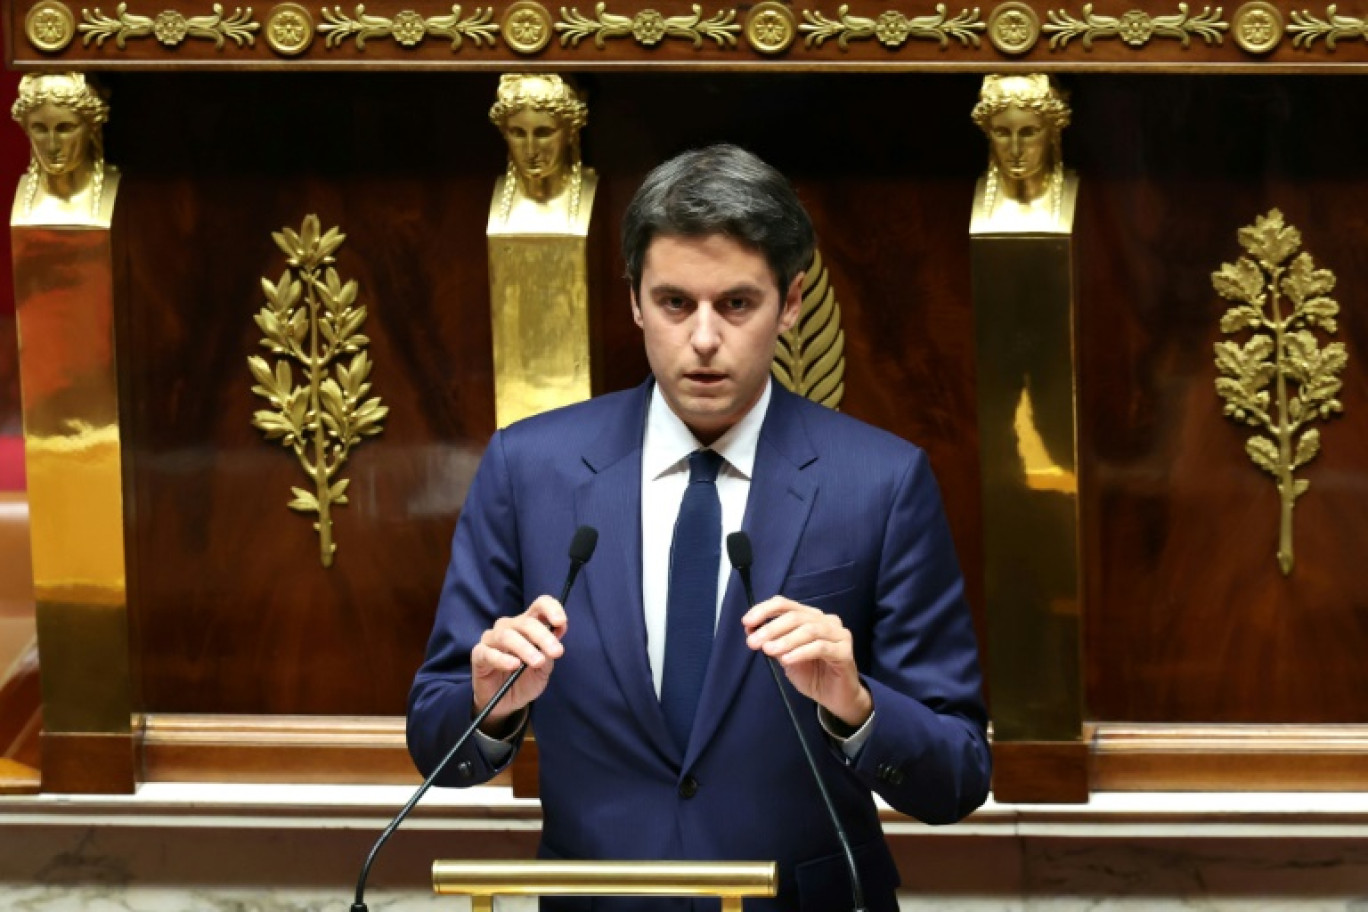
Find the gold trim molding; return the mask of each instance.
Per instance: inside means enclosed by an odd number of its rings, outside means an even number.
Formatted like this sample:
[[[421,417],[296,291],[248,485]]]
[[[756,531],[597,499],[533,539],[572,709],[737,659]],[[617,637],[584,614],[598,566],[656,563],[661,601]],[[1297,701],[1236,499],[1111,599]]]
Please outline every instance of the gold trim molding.
[[[54,53],[62,51],[70,44],[76,33],[76,28],[74,16],[69,8],[58,0],[42,0],[31,7],[25,18],[25,34],[30,44],[38,50],[45,53]]]
[[[561,20],[554,25],[559,34],[561,47],[577,47],[584,38],[593,36],[595,46],[603,50],[607,38],[630,37],[645,47],[654,47],[666,38],[690,39],[695,49],[701,48],[706,37],[722,48],[734,48],[742,28],[736,21],[736,10],[723,10],[704,20],[701,6],[693,3],[691,16],[665,16],[656,10],[646,8],[629,17],[607,12],[606,2],[598,2],[594,8],[594,18],[586,17],[575,7],[561,9]]]
[[[1178,14],[1154,16],[1140,9],[1132,9],[1117,17],[1094,14],[1092,2],[1084,5],[1081,19],[1074,18],[1067,10],[1052,10],[1047,13],[1048,22],[1043,26],[1043,31],[1050,35],[1051,50],[1063,49],[1073,38],[1079,38],[1084,48],[1090,50],[1094,39],[1118,37],[1129,46],[1142,47],[1156,37],[1177,38],[1185,49],[1190,47],[1192,35],[1198,35],[1209,45],[1223,44],[1223,33],[1230,25],[1221,19],[1222,7],[1203,7],[1201,13],[1192,16],[1188,3],[1178,3]]]
[[[1320,451],[1320,430],[1307,426],[1313,421],[1327,419],[1343,410],[1337,397],[1348,356],[1343,342],[1331,342],[1322,348],[1312,330],[1336,333],[1339,304],[1329,296],[1337,281],[1332,271],[1316,268],[1309,253],[1298,251],[1302,242],[1300,231],[1284,222],[1283,214],[1276,208],[1238,232],[1239,244],[1249,253],[1234,263],[1225,263],[1211,278],[1218,295],[1235,303],[1221,318],[1221,331],[1231,336],[1252,329],[1247,340],[1215,343],[1215,361],[1220,375],[1214,382],[1227,416],[1256,430],[1244,446],[1252,462],[1275,478],[1282,508],[1277,561],[1284,576],[1293,570],[1293,511],[1296,499],[1307,491],[1310,482],[1294,477],[1294,471],[1310,462]]]
[[[239,47],[254,44],[254,34],[261,26],[252,17],[252,8],[235,8],[231,15],[227,15],[222,4],[213,4],[213,15],[187,17],[174,10],[163,10],[155,18],[128,13],[128,3],[119,2],[112,17],[104,15],[100,8],[82,10],[83,22],[77,28],[83,35],[83,45],[88,46],[93,39],[99,47],[111,36],[120,50],[125,49],[127,39],[151,36],[168,48],[176,47],[189,37],[213,40],[217,49],[223,48],[226,40],[231,38]]]
[[[265,336],[259,344],[280,359],[273,366],[262,356],[249,356],[247,364],[256,383],[251,391],[266,400],[272,408],[255,411],[252,422],[269,440],[276,440],[292,451],[315,487],[312,492],[295,486],[289,509],[316,514],[322,566],[331,567],[336,549],[332,533],[331,507],[346,504],[349,480],[338,476],[352,449],[366,438],[380,434],[388,409],[377,396],[368,398],[372,365],[366,350],[370,339],[359,332],[367,316],[365,305],[355,305],[359,288],[355,279],[343,283],[334,266],[336,251],[347,238],[336,226],[322,234],[318,215],[306,215],[299,233],[287,226],[271,236],[287,259],[287,268],[277,283],[261,278],[266,304],[253,318]],[[295,385],[291,362],[304,366],[304,383]]]
[[[1236,45],[1250,54],[1261,55],[1272,51],[1282,40],[1285,29],[1283,17],[1277,7],[1265,0],[1251,0],[1239,7],[1232,19],[1231,32]]]
[[[271,49],[284,56],[295,56],[305,51],[312,43],[315,33],[314,21],[307,8],[298,3],[287,2],[276,5],[266,18],[264,33],[267,44]]]
[[[764,0],[752,8],[745,20],[744,31],[748,42],[753,49],[760,53],[773,55],[783,53],[792,45],[797,35],[797,24],[793,13],[789,7],[775,0]]]
[[[1019,0],[1008,0],[996,7],[990,15],[987,24],[987,31],[990,42],[999,52],[1013,56],[1023,54],[1035,46],[1041,36],[1041,25],[1039,17],[1030,5]]]
[[[450,15],[426,17],[412,10],[402,10],[392,18],[365,14],[365,4],[357,4],[353,12],[355,19],[343,12],[340,6],[322,8],[324,23],[318,26],[318,31],[325,35],[325,46],[331,50],[354,38],[357,49],[364,52],[366,40],[386,36],[405,48],[413,49],[429,37],[450,39],[452,51],[458,51],[467,37],[478,47],[495,45],[500,26],[492,21],[493,7],[475,7],[471,16],[464,18],[461,4],[452,4]]]
[[[963,46],[980,47],[979,33],[988,28],[980,19],[979,7],[963,10],[951,18],[944,3],[937,3],[934,14],[909,18],[898,10],[885,10],[875,19],[850,15],[850,4],[841,4],[833,20],[819,11],[803,10],[804,23],[798,29],[805,34],[805,46],[818,47],[833,36],[841,50],[847,50],[849,41],[875,38],[887,48],[899,48],[911,38],[936,40],[944,48],[953,37]]]
[[[1337,4],[1329,4],[1326,9],[1326,19],[1314,17],[1308,10],[1294,11],[1290,14],[1293,23],[1286,30],[1292,34],[1294,47],[1309,50],[1316,40],[1324,38],[1327,52],[1334,53],[1337,40],[1361,38],[1368,36],[1368,21],[1361,17],[1339,16]]]
[[[539,53],[549,44],[553,31],[553,19],[545,7],[534,0],[516,0],[505,11],[501,20],[502,34],[507,45],[517,53],[529,55]]]

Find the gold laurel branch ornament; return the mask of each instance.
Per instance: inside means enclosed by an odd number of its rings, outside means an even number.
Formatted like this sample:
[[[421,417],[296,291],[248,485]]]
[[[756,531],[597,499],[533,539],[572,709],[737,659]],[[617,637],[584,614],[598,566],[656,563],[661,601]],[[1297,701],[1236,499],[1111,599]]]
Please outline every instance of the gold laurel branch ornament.
[[[780,336],[771,368],[773,376],[787,389],[833,409],[839,409],[844,394],[844,334],[841,324],[841,310],[819,252],[814,252],[814,257],[804,279],[803,298],[799,318],[794,327]]]
[[[450,15],[426,17],[412,10],[402,10],[392,18],[365,14],[365,4],[357,4],[353,12],[354,18],[345,14],[340,6],[322,8],[323,24],[318,25],[318,31],[325,35],[325,47],[334,49],[354,37],[357,49],[364,51],[366,41],[371,38],[390,37],[403,47],[414,48],[428,36],[449,38],[453,52],[460,49],[467,37],[478,47],[494,46],[500,26],[493,21],[493,7],[476,7],[470,17],[464,17],[461,5],[453,4]]]
[[[575,8],[560,7],[561,19],[555,25],[562,47],[577,47],[584,38],[592,36],[597,47],[603,50],[606,39],[630,36],[643,46],[653,47],[666,38],[679,38],[691,40],[695,49],[701,49],[705,38],[711,39],[721,48],[735,47],[742,28],[735,20],[736,10],[723,10],[704,21],[701,5],[692,4],[692,16],[665,16],[653,9],[643,9],[630,17],[607,12],[606,2],[599,2],[594,9],[594,18],[586,17]]]
[[[963,10],[951,18],[944,3],[937,3],[934,14],[909,18],[897,10],[886,10],[875,19],[849,15],[849,4],[841,4],[833,20],[819,11],[803,10],[804,22],[798,29],[805,34],[805,46],[820,47],[827,39],[835,37],[841,50],[848,50],[848,41],[875,38],[886,47],[897,48],[911,38],[936,40],[944,48],[952,37],[964,46],[980,46],[979,34],[988,27],[980,19],[979,7]]]
[[[318,215],[309,214],[298,232],[286,227],[271,236],[287,259],[287,268],[276,284],[261,278],[266,303],[253,319],[264,334],[260,344],[278,358],[273,365],[261,356],[248,357],[248,366],[256,383],[251,392],[267,400],[272,408],[255,411],[252,425],[293,452],[313,485],[313,491],[294,486],[288,508],[319,517],[313,526],[319,535],[322,566],[331,567],[336,549],[332,533],[331,507],[346,505],[349,480],[338,476],[352,449],[365,438],[380,434],[388,409],[377,396],[368,397],[372,364],[366,351],[370,339],[359,331],[367,316],[365,305],[357,305],[358,284],[354,278],[343,283],[334,267],[334,254],[346,238],[336,226],[321,234]],[[301,383],[295,384],[292,364],[303,367]]]
[[[1213,346],[1219,375],[1214,383],[1228,417],[1257,429],[1244,448],[1254,464],[1275,478],[1281,504],[1281,521],[1277,559],[1284,576],[1293,570],[1293,509],[1297,498],[1306,492],[1310,482],[1295,478],[1293,472],[1313,459],[1320,450],[1320,431],[1307,425],[1343,411],[1337,396],[1343,384],[1338,376],[1348,363],[1345,345],[1334,341],[1321,348],[1312,330],[1336,333],[1339,304],[1329,296],[1337,281],[1330,270],[1316,268],[1308,252],[1297,253],[1302,238],[1276,208],[1238,232],[1239,244],[1249,253],[1234,263],[1225,263],[1211,278],[1219,296],[1237,303],[1222,316],[1221,330],[1228,335],[1251,331],[1246,341],[1221,341]]]
[[[1294,47],[1309,50],[1316,40],[1324,38],[1327,51],[1334,52],[1337,40],[1360,38],[1368,35],[1368,21],[1363,18],[1338,15],[1338,9],[1336,4],[1327,5],[1325,19],[1316,18],[1307,10],[1291,12],[1290,17],[1293,23],[1287,27],[1287,31],[1292,34]]]
[[[1049,11],[1043,31],[1050,35],[1051,50],[1064,48],[1073,38],[1080,38],[1084,48],[1090,50],[1094,39],[1118,37],[1129,46],[1142,47],[1155,37],[1177,38],[1185,49],[1190,47],[1192,35],[1198,35],[1208,45],[1223,44],[1223,33],[1229,29],[1229,24],[1222,20],[1222,7],[1203,7],[1201,14],[1192,15],[1188,3],[1179,3],[1177,15],[1151,16],[1142,10],[1132,9],[1118,17],[1094,15],[1092,2],[1084,5],[1081,19],[1076,19],[1065,10]]]
[[[188,17],[174,10],[164,10],[153,18],[129,13],[127,2],[116,5],[114,17],[105,16],[99,7],[81,10],[83,21],[77,28],[83,35],[83,45],[88,46],[93,39],[99,47],[111,36],[120,50],[125,49],[127,39],[151,35],[165,47],[176,47],[189,37],[213,40],[217,49],[223,49],[226,40],[231,39],[240,47],[255,45],[254,33],[260,29],[260,24],[254,20],[252,8],[236,8],[229,16],[221,3],[212,4],[213,15],[194,16]]]

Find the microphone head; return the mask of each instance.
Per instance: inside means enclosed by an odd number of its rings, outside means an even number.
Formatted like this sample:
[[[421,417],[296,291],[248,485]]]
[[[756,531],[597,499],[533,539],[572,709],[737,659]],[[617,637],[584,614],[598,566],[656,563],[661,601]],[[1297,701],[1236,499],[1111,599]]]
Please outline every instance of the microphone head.
[[[572,539],[569,551],[569,559],[576,564],[583,564],[588,562],[592,556],[596,548],[598,537],[598,532],[595,528],[586,525],[577,528]]]
[[[729,559],[733,567],[738,570],[747,570],[753,562],[753,552],[751,542],[747,534],[743,531],[737,531],[727,536],[727,548]]]

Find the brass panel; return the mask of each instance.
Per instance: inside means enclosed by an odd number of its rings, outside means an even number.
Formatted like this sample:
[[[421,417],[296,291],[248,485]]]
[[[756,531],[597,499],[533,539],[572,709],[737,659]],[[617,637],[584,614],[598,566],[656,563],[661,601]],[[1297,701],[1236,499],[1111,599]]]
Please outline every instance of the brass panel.
[[[971,238],[973,292],[977,333],[978,397],[983,502],[988,650],[993,722],[996,741],[1075,741],[1080,739],[1083,714],[1080,656],[1078,500],[1075,476],[1076,436],[1072,346],[1072,239],[1066,235],[998,235]]]
[[[500,427],[553,408],[589,398],[591,391],[586,237],[522,237],[490,235],[489,256],[495,385],[496,421]]]
[[[433,865],[434,892],[444,895],[567,895],[706,896],[721,897],[774,896],[777,891],[777,865],[771,862],[522,861],[437,861]]]
[[[126,610],[122,470],[114,347],[113,264],[109,229],[12,228],[33,567],[39,641],[43,665],[44,721],[48,732],[130,732],[131,698]]]

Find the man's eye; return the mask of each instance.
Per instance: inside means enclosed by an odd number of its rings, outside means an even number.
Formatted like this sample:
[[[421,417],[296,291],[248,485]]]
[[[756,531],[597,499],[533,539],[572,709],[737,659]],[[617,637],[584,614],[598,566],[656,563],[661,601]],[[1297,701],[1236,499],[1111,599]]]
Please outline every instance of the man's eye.
[[[726,300],[724,307],[731,312],[742,312],[750,308],[750,304],[749,299],[739,297]]]

